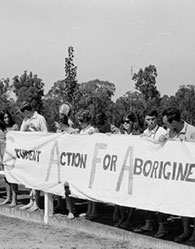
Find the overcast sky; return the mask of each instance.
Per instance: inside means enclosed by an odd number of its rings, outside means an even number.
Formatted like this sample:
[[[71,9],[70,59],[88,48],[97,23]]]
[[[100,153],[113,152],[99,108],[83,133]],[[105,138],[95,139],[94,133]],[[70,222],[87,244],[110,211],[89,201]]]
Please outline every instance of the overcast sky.
[[[171,95],[177,91],[180,85],[195,84],[195,0],[190,0],[0,0],[0,78],[11,78],[15,75],[20,75],[26,70],[38,75],[45,84],[45,93],[49,90],[54,82],[64,78],[64,59],[67,55],[68,46],[73,46],[75,51],[75,63],[78,67],[77,76],[79,83],[95,79],[106,80],[116,84],[116,97],[123,95],[126,91],[134,89],[134,84],[131,80],[131,67],[134,72],[151,64],[155,65],[158,71],[157,86],[161,93]]]

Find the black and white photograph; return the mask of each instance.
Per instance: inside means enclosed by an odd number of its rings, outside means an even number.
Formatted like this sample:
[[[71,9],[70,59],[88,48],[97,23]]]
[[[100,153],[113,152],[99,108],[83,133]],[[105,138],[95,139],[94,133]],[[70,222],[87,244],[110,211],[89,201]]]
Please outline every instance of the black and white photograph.
[[[195,187],[195,14],[195,0],[0,0],[0,171],[0,249],[189,249],[195,248]]]

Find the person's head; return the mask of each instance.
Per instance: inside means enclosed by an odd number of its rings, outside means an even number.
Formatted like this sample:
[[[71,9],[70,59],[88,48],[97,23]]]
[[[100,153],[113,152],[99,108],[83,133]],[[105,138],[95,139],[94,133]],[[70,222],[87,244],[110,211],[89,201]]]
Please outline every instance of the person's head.
[[[144,115],[145,123],[148,129],[151,130],[155,128],[157,124],[158,114],[157,110],[153,110],[149,109],[151,110],[145,110]]]
[[[63,103],[63,104],[59,106],[59,118],[60,122],[66,125],[69,125],[68,122],[70,115],[71,115],[72,107],[68,102],[67,102]]]
[[[3,119],[4,117],[4,122],[6,126],[10,127],[14,125],[14,123],[13,119],[11,115],[8,111],[6,111],[5,110],[4,115]]]
[[[59,115],[67,115],[65,116],[70,117],[72,111],[72,107],[70,103],[67,102],[63,103],[63,104],[59,106]]]
[[[91,111],[85,110],[81,110],[77,115],[77,119],[79,124],[82,129],[84,128],[91,123],[92,117],[91,113],[89,112]]]
[[[170,107],[166,109],[165,109],[162,114],[163,118],[163,122],[166,127],[172,130],[178,129],[181,124],[181,114],[179,110],[180,109],[178,109],[174,107]]]
[[[24,117],[32,116],[32,114],[34,111],[30,103],[29,103],[25,101],[21,104],[20,109],[20,110]]]
[[[107,117],[105,113],[103,112],[96,114],[95,120],[96,120],[97,125],[101,125],[100,126],[105,124],[107,120]]]
[[[136,116],[134,112],[130,112],[126,113],[123,117],[122,122],[122,128],[128,133],[132,133],[133,131],[134,125],[137,121]]]

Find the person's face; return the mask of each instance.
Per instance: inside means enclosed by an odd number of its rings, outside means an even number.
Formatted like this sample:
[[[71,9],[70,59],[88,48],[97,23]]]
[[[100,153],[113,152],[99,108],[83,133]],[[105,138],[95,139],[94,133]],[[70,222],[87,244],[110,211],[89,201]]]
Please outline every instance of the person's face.
[[[24,118],[31,117],[32,113],[30,111],[26,110],[25,109],[22,113],[22,114]]]
[[[8,125],[10,121],[9,117],[6,113],[4,116],[4,120],[5,124],[7,124]]]
[[[152,116],[146,115],[145,118],[145,123],[147,126],[149,130],[150,130],[154,129],[157,124],[157,117],[156,116]]]
[[[127,118],[126,117],[123,121],[123,125],[122,123],[124,129],[127,131],[131,130],[133,123],[132,121]]]
[[[64,113],[59,113],[59,118],[61,122],[64,118],[65,116],[65,114]]]
[[[88,122],[84,120],[79,120],[79,125],[81,129],[83,129],[89,125],[89,122]]]
[[[91,123],[84,118],[85,117],[80,116],[77,118],[78,122],[78,123],[81,129],[83,129],[89,125],[87,124]]]
[[[174,130],[176,126],[176,121],[174,121],[170,123],[168,120],[166,115],[164,116],[163,117],[163,122],[165,126],[171,130]]]

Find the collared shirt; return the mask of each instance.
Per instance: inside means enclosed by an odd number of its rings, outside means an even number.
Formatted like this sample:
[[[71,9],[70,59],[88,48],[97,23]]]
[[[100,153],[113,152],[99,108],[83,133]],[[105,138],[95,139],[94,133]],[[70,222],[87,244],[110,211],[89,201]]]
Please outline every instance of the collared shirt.
[[[166,130],[158,125],[157,125],[151,130],[150,131],[147,127],[146,131],[145,129],[142,135],[141,136],[141,137],[145,138],[144,137],[149,140],[159,142],[159,139],[161,135],[165,135],[167,132]]]
[[[35,111],[32,117],[25,117],[20,128],[20,131],[32,131],[30,132],[34,131],[47,132],[47,126],[45,118],[41,115]]]
[[[174,139],[178,139],[186,141],[195,141],[195,127],[191,125],[184,121],[184,125],[182,130],[178,133],[175,131],[168,129],[167,132],[169,138]]]

